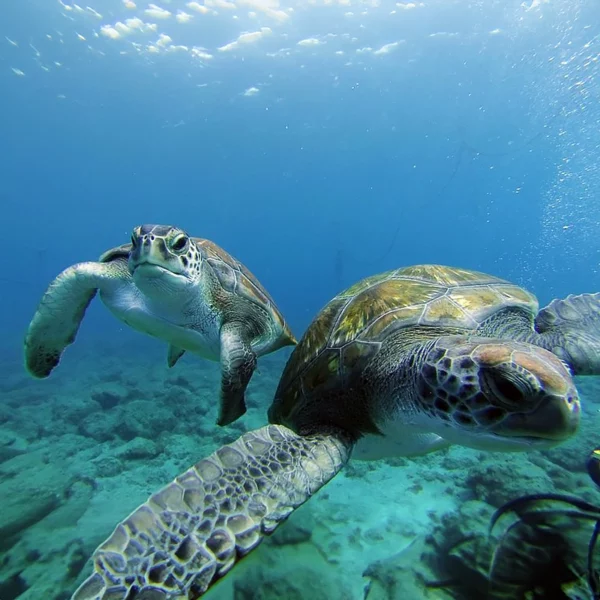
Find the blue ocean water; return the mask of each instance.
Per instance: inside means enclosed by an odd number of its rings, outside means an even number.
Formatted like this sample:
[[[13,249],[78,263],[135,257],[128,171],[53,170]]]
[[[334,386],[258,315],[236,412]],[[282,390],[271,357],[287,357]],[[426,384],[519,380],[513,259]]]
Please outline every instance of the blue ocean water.
[[[371,273],[406,264],[436,262],[476,268],[527,283],[542,297],[589,290],[598,264],[596,181],[598,7],[592,2],[488,2],[377,3],[373,6],[320,3],[289,5],[274,17],[268,8],[210,8],[206,15],[175,1],[166,4],[167,18],[156,18],[144,5],[128,10],[120,0],[90,8],[55,2],[9,1],[4,4],[2,22],[2,203],[7,247],[19,249],[17,256],[5,254],[0,312],[6,330],[20,334],[48,280],[61,268],[128,240],[133,225],[146,222],[173,223],[216,242],[242,258],[272,292],[298,331],[339,288]],[[251,42],[236,42],[240,35],[255,32]],[[91,328],[103,318],[95,314],[87,325]],[[191,16],[189,22],[177,22],[176,14]]]
[[[162,0],[154,4],[133,0],[4,0],[0,12],[0,203],[3,238],[0,284],[1,355],[11,378],[3,395],[24,388],[22,404],[47,392],[70,399],[91,390],[103,369],[93,353],[137,368],[136,356],[151,373],[164,367],[164,346],[125,329],[97,300],[90,308],[75,345],[67,351],[57,383],[37,382],[27,391],[22,363],[22,336],[48,283],[63,269],[128,241],[134,225],[165,222],[214,241],[242,261],[268,289],[298,337],[329,298],[362,277],[408,264],[437,263],[476,269],[515,281],[536,293],[542,305],[556,297],[599,290],[600,173],[600,6],[596,0],[462,0],[394,1]],[[265,407],[287,353],[266,360]],[[146,486],[150,493],[194,459],[182,452],[178,463]],[[30,597],[20,584],[0,600]],[[186,360],[185,375],[192,381],[197,364]],[[262,404],[250,424],[261,425]],[[112,511],[108,520],[115,523],[125,514]],[[50,570],[48,557],[37,576]]]

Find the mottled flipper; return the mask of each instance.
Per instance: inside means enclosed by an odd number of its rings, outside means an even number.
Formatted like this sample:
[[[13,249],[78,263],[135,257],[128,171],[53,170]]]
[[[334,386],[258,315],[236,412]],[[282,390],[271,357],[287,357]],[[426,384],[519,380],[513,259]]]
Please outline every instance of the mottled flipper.
[[[219,411],[217,425],[224,426],[230,424],[246,413],[245,392],[257,364],[257,358],[249,342],[245,337],[244,327],[239,322],[229,322],[222,325],[220,333],[221,351],[220,355],[221,371],[221,391]]]
[[[52,282],[45,293],[29,326],[25,340],[25,359],[27,368],[32,375],[41,378],[47,377],[59,362],[62,353],[67,346],[74,342],[78,330],[87,308],[99,288],[120,276],[123,267],[118,261],[109,263],[91,262],[79,263],[66,269]]]
[[[93,558],[94,572],[73,595],[72,600],[196,600],[217,580],[229,571],[238,560],[254,548],[299,506],[338,473],[349,458],[351,444],[335,436],[317,435],[302,437],[282,426],[272,425],[245,434],[198,463],[151,497],[116,528],[111,537],[96,550]]]
[[[600,293],[592,294],[571,295],[564,299],[555,299],[546,307],[540,311],[535,321],[536,331],[542,335],[542,345],[558,356],[569,365],[574,375],[600,375]]]

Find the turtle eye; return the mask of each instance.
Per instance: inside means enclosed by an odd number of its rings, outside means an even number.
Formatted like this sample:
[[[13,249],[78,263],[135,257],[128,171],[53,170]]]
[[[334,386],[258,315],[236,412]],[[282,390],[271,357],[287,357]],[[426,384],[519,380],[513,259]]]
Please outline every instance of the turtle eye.
[[[526,403],[532,392],[527,389],[523,389],[519,382],[513,380],[500,370],[486,370],[484,373],[484,392],[490,393],[503,404],[514,407],[519,407]]]
[[[178,252],[182,251],[186,246],[187,243],[187,239],[185,235],[179,235],[173,242],[171,246],[173,250],[174,250]]]

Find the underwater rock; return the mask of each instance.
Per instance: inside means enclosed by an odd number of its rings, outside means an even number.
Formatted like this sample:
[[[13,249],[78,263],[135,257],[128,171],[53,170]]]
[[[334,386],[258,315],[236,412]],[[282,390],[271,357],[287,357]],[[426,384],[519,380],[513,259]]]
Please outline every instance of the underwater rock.
[[[28,445],[25,439],[19,435],[9,430],[4,429],[0,431],[0,463],[26,452]]]
[[[131,401],[125,404],[116,406],[113,410],[101,411],[87,416],[79,425],[79,432],[98,441],[103,442],[119,437],[125,441],[130,441],[137,437],[148,438],[157,438],[160,434],[172,430],[177,423],[176,417],[171,410],[160,403],[145,401]]]
[[[82,421],[89,416],[100,412],[97,405],[91,398],[80,396],[64,398],[54,398],[52,402],[51,411],[52,417],[48,419],[48,414],[44,415],[44,411],[40,410],[41,415],[37,418],[40,426],[44,431],[44,437],[61,435],[70,433],[77,429]],[[52,427],[47,426],[47,420],[52,421]]]
[[[83,419],[79,425],[78,430],[80,434],[99,442],[105,442],[114,439],[116,435],[115,427],[119,420],[117,415],[112,411],[106,413],[102,411],[89,415]]]
[[[466,482],[467,486],[474,492],[476,498],[484,501],[493,506],[498,507],[512,499],[527,493],[546,493],[555,491],[555,487],[552,479],[544,470],[528,461],[523,461],[508,455],[497,454],[493,463],[486,459],[470,469]]]
[[[101,390],[103,391],[93,392],[91,396],[92,400],[96,401],[101,406],[103,410],[108,410],[116,406],[124,401],[124,397],[112,391],[106,390]]]
[[[398,553],[388,558],[371,563],[363,572],[363,576],[369,579],[364,595],[365,600],[396,600],[442,598],[438,595],[434,596],[430,595],[414,567],[420,563],[421,556],[426,547],[425,537],[419,537]]]
[[[493,508],[483,502],[472,500],[461,505],[458,511],[449,512],[442,516],[439,523],[433,526],[429,535],[418,537],[401,552],[369,565],[363,575],[371,580],[365,590],[365,599],[371,600],[444,599],[458,598],[474,600],[486,597],[487,583],[486,575],[493,547],[487,536],[487,531]],[[453,595],[457,589],[461,592],[458,596]]]
[[[598,427],[600,424],[600,413],[596,410],[592,412],[584,415],[582,424],[576,437],[565,444],[541,453],[547,460],[563,469],[567,476],[578,472],[588,478],[585,469],[585,461],[581,459],[598,446]],[[565,489],[571,489],[568,481],[565,481]]]
[[[22,598],[22,594],[27,591],[27,584],[21,577],[19,573],[17,573],[10,577],[0,575],[0,597],[3,600],[15,600],[18,598]]]
[[[3,425],[8,422],[14,417],[14,413],[3,403],[4,404],[0,404],[0,425]]]
[[[208,404],[202,401],[203,396],[190,391],[187,389],[178,385],[172,385],[167,389],[165,394],[160,397],[160,401],[179,419],[184,419],[188,420],[201,418],[209,412],[211,408]]]
[[[284,526],[276,530],[270,539],[270,541],[273,545],[280,546],[299,544],[309,541],[312,535],[312,531],[309,529],[296,524],[293,522],[287,522]]]
[[[376,461],[350,461],[346,466],[344,472],[345,476],[349,478],[364,478],[369,472],[376,471],[379,467]]]
[[[132,460],[147,459],[156,457],[161,451],[157,444],[153,441],[149,439],[141,437],[136,437],[123,445],[116,453],[117,458]]]
[[[0,518],[0,551],[9,548],[18,538],[19,534],[33,524],[44,518],[60,505],[60,496],[50,488],[32,490],[31,497],[31,502],[23,503],[23,499],[15,489],[7,489],[6,485],[0,483],[0,494],[9,500],[3,504],[3,512]]]
[[[582,462],[582,455],[584,455],[598,443],[597,436],[595,440],[590,439],[588,444],[582,443],[582,436],[578,436],[578,442],[577,446],[571,445],[558,449],[544,452],[544,455],[553,463],[560,466],[568,472],[574,473],[579,472],[585,474],[585,468]]]
[[[64,536],[58,545],[52,544],[52,549],[48,552],[42,547],[38,550],[31,550],[26,556],[22,553],[11,557],[10,563],[4,564],[0,576],[0,599],[5,600],[69,600],[72,592],[76,585],[76,579],[82,569],[89,559],[89,549],[83,547],[80,541],[76,540],[66,543]],[[46,535],[52,542],[53,532],[47,530]]]
[[[401,552],[383,560],[372,563],[362,574],[371,580],[365,590],[365,600],[445,599],[458,598],[471,600],[485,598],[487,589],[486,575],[493,547],[486,534],[493,508],[485,503],[473,500],[460,505],[459,510],[446,513],[432,529],[429,535],[421,535]],[[459,595],[454,594],[459,589]]]
[[[123,463],[118,459],[111,455],[103,455],[92,461],[96,469],[97,477],[105,478],[108,477],[114,477],[121,473],[124,469]]]
[[[120,404],[124,404],[128,401],[133,399],[142,397],[144,395],[133,385],[128,385],[120,381],[103,378],[102,382],[94,386],[91,395],[91,399],[97,402],[101,406],[103,410],[109,410]]]
[[[159,439],[162,446],[168,453],[169,459],[179,464],[178,469],[186,469],[206,454],[212,452],[216,444],[212,443],[211,438],[212,431],[207,428],[207,432],[195,430],[193,435],[187,435],[179,433],[166,433]]]
[[[165,382],[166,386],[167,385],[179,386],[193,392],[194,388],[190,382],[185,376],[181,374],[176,375],[168,378]]]
[[[447,453],[445,456],[441,457],[440,465],[442,472],[446,474],[450,471],[458,471],[459,474],[477,465],[481,462],[473,453],[459,452],[452,453]]]
[[[176,418],[172,411],[163,405],[148,401],[131,401],[118,409],[115,430],[118,436],[127,441],[132,440],[137,437],[156,438],[162,433],[170,431],[176,426]]]
[[[444,515],[428,539],[430,550],[424,554],[423,560],[431,569],[435,576],[434,580],[427,580],[426,584],[429,589],[445,589],[439,582],[460,583],[461,592],[467,592],[463,597],[484,598],[487,591],[487,574],[491,559],[494,539],[488,536],[489,523],[493,512],[493,507],[486,503],[478,500],[470,500],[461,505],[458,510]]]
[[[352,597],[341,581],[334,576],[335,571],[328,571],[296,566],[291,571],[285,572],[281,569],[270,569],[258,568],[251,571],[242,579],[235,582],[233,600],[307,600],[345,600]]]
[[[0,464],[0,498],[2,498],[2,509],[0,513],[0,550],[8,548],[16,542],[24,530],[46,517],[60,506],[72,481],[72,477],[59,461],[53,463],[49,461],[45,451],[40,450],[15,457]]]

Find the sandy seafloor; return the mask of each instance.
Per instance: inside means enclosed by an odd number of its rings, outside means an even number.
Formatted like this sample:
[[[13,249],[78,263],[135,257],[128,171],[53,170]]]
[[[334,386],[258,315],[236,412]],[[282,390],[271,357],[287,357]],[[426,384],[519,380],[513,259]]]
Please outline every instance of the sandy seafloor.
[[[172,370],[166,367],[166,347],[155,340],[127,335],[99,343],[88,333],[68,350],[56,371],[47,380],[35,381],[24,371],[19,340],[4,347],[0,359],[0,600],[65,600],[90,569],[86,562],[94,548],[110,534],[114,526],[149,495],[224,442],[232,441],[243,431],[264,425],[268,406],[289,350],[261,359],[248,393],[249,412],[231,428],[215,426],[219,366],[187,355]],[[486,453],[457,447],[424,457],[367,463],[355,461],[289,519],[283,526],[206,595],[208,599],[282,598],[299,599],[361,599],[365,597],[365,570],[376,561],[389,559],[435,535],[443,537],[448,529],[484,525],[496,506],[523,493],[567,491],[596,502],[600,500],[583,467],[588,452],[599,442],[600,380],[589,378],[578,380],[584,406],[583,428],[574,440],[552,451],[523,454]],[[409,558],[409,571],[400,571],[408,590],[397,597],[451,598],[444,590],[426,590],[411,582],[411,569],[427,578],[423,552]],[[394,597],[389,580],[380,591],[367,596],[373,599]]]

